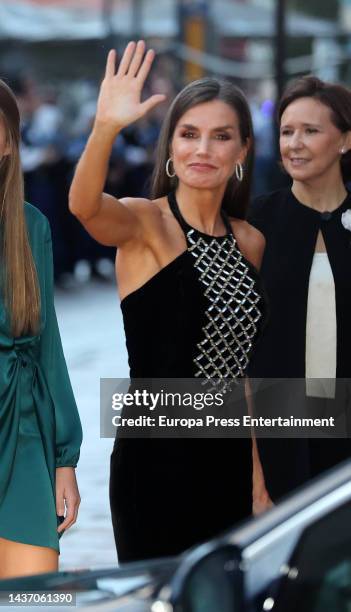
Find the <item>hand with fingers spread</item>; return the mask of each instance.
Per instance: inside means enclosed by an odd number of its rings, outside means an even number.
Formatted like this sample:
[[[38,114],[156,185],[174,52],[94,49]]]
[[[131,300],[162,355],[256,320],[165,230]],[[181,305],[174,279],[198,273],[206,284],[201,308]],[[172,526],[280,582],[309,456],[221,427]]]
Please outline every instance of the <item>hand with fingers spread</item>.
[[[165,100],[165,96],[161,94],[154,95],[141,103],[141,96],[143,87],[150,70],[155,54],[153,50],[148,50],[146,54],[144,40],[137,43],[131,42],[127,45],[116,73],[116,54],[114,50],[110,51],[107,59],[105,76],[101,85],[97,107],[96,124],[108,125],[117,132],[131,123],[141,118],[159,103]]]
[[[56,469],[56,510],[57,516],[65,516],[64,520],[57,529],[58,533],[60,533],[68,529],[76,522],[80,503],[80,497],[76,480],[75,471],[74,467],[62,467]]]

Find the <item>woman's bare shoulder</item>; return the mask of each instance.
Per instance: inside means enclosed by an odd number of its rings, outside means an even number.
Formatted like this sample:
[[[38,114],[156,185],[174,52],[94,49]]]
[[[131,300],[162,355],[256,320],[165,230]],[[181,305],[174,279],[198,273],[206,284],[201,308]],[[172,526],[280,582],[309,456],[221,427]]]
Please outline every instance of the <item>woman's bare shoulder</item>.
[[[262,232],[245,220],[236,218],[230,217],[230,222],[234,232],[236,234],[239,232],[248,239],[259,242],[265,244],[265,238]]]
[[[237,239],[238,245],[245,258],[248,259],[258,270],[260,267],[266,243],[265,237],[260,231],[245,220],[234,218],[230,218],[230,222],[236,239]]]

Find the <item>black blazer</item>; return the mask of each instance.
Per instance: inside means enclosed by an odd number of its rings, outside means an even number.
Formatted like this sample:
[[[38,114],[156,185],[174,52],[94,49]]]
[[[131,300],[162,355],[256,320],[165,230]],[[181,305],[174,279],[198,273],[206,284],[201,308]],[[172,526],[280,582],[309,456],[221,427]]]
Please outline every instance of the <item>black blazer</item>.
[[[335,282],[337,326],[337,377],[351,377],[351,232],[343,227],[341,219],[342,213],[351,208],[351,193],[339,207],[331,213],[320,213],[299,202],[294,196],[290,189],[283,189],[255,199],[250,209],[248,221],[262,232],[266,238],[266,246],[261,269],[261,273],[268,296],[270,317],[252,360],[250,375],[260,377],[305,377],[305,351],[307,304],[310,273],[318,232],[322,232]]]
[[[351,195],[332,213],[320,213],[299,202],[288,188],[255,199],[249,211],[248,221],[265,235],[266,246],[261,269],[261,273],[268,299],[269,319],[250,362],[249,374],[251,378],[263,379],[288,378],[305,379],[306,322],[309,278],[318,232],[322,231],[335,283],[337,326],[337,378],[351,378],[351,232],[343,227],[340,215],[351,208]],[[279,437],[274,439],[257,439],[268,491],[274,501],[312,477],[351,455],[350,439],[304,439]],[[255,400],[257,413],[265,414],[267,406],[279,413],[289,413],[291,407],[298,408],[301,399],[294,392],[290,382],[284,387],[266,385],[266,390],[262,391],[262,382]],[[350,402],[350,386],[340,381],[343,393],[341,401],[347,413]],[[332,414],[336,407],[334,400],[328,400],[327,411]]]

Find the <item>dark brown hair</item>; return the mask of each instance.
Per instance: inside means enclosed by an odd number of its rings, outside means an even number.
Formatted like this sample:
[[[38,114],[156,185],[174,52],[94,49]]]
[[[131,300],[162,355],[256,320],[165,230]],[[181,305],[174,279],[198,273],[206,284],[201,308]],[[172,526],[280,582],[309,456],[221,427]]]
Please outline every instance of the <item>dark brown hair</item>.
[[[283,94],[278,107],[278,117],[280,122],[283,114],[286,109],[291,103],[300,98],[309,97],[317,100],[329,108],[332,122],[343,134],[351,130],[351,91],[342,85],[325,82],[314,76],[306,76],[294,81],[288,86]],[[341,169],[344,182],[351,181],[351,150],[341,156]]]
[[[222,81],[214,78],[206,77],[190,83],[177,95],[170,107],[164,121],[158,143],[156,163],[152,179],[152,192],[151,197],[155,199],[164,196],[169,192],[176,189],[178,181],[177,177],[170,179],[165,173],[166,163],[170,155],[170,147],[176,125],[182,116],[190,109],[200,104],[214,100],[219,100],[224,102],[234,110],[238,116],[240,136],[243,144],[248,144],[248,151],[244,167],[244,176],[242,183],[238,181],[234,174],[228,182],[223,198],[222,207],[232,217],[245,218],[250,196],[250,192],[254,158],[254,140],[251,113],[245,97],[241,90],[229,81]]]
[[[1,261],[3,265],[4,294],[6,307],[10,318],[12,334],[17,337],[26,333],[34,334],[39,330],[40,310],[40,295],[36,270],[30,246],[25,219],[23,177],[21,167],[19,150],[20,134],[20,116],[15,96],[6,83],[0,80],[0,119],[5,131],[6,143],[9,147],[9,154],[3,156],[0,162],[0,217],[1,239]]]

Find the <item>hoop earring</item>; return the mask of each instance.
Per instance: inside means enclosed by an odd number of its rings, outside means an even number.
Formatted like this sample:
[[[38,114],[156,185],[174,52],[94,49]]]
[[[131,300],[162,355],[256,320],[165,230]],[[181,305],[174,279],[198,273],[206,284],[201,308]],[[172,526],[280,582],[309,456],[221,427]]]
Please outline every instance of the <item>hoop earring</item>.
[[[169,158],[166,163],[166,173],[169,178],[174,178],[176,175],[175,171],[173,174],[170,172],[169,166],[173,159]]]
[[[235,173],[236,177],[239,182],[242,182],[244,175],[243,165],[239,162],[237,162],[235,166]]]

